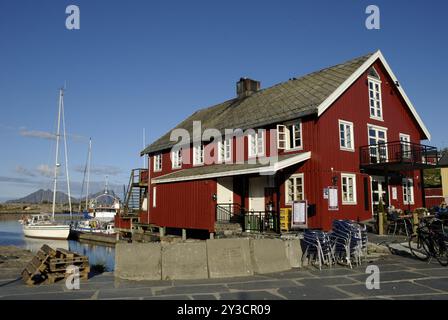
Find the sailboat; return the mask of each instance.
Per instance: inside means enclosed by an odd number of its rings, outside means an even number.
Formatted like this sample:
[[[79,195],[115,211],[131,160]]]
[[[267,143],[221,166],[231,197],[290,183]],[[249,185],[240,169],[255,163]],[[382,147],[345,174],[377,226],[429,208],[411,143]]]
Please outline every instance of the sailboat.
[[[25,218],[23,221],[23,230],[25,237],[33,238],[52,239],[68,239],[70,231],[70,226],[66,224],[62,224],[55,221],[56,195],[58,171],[58,167],[60,167],[59,160],[59,142],[60,138],[61,116],[62,116],[64,136],[65,156],[66,164],[65,164],[67,180],[70,215],[72,212],[69,177],[68,172],[67,149],[66,134],[64,110],[63,98],[64,90],[60,89],[59,94],[58,117],[58,121],[56,139],[56,156],[54,172],[53,200],[52,207],[52,214],[44,214],[32,215],[30,219]]]
[[[108,177],[106,176],[105,188],[103,193],[99,195],[90,201],[90,206],[89,210],[92,217],[99,220],[104,222],[104,221],[108,222],[113,221],[115,216],[121,208],[120,199],[109,192],[108,187]]]

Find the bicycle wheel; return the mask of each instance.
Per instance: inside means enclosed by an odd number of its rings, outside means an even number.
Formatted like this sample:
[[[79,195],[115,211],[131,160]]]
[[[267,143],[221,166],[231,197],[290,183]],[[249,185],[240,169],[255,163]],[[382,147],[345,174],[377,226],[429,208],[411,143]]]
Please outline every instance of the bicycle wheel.
[[[429,246],[428,248],[427,240],[415,234],[412,234],[409,240],[409,248],[412,255],[418,259],[422,261],[426,261],[429,259],[430,255]]]
[[[434,242],[435,256],[439,263],[443,266],[448,266],[448,251],[447,242],[442,238],[435,241]]]

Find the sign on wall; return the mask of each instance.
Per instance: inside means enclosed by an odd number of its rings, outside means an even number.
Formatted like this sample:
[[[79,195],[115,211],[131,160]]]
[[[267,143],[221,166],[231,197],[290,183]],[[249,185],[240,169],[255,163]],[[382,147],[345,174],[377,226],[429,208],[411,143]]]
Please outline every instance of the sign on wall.
[[[294,201],[292,206],[291,223],[291,229],[298,228],[306,228],[307,226],[307,201],[305,200],[303,201]]]
[[[338,191],[337,187],[333,186],[329,186],[331,187],[328,187],[329,191],[329,197],[328,202],[329,206],[329,210],[338,210]]]
[[[397,200],[398,199],[397,194],[397,187],[392,187],[392,198],[393,200]]]
[[[323,191],[323,197],[324,199],[328,199],[329,197],[329,188],[324,188]]]

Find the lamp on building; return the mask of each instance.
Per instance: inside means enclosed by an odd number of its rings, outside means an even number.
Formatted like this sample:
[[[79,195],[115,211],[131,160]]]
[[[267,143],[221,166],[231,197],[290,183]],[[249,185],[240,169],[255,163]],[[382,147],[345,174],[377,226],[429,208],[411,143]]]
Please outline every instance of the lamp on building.
[[[215,193],[213,193],[212,197],[213,201],[216,201],[217,199],[217,194]]]
[[[333,186],[337,186],[338,181],[338,177],[336,176],[332,176],[332,184]]]

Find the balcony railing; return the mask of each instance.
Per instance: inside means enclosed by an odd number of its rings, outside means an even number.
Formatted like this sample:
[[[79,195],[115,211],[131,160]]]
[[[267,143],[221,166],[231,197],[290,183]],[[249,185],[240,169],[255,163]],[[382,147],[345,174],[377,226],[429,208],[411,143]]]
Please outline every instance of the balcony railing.
[[[398,141],[394,141],[392,142],[380,143],[372,145],[360,147],[360,163],[361,167],[383,167],[387,165],[399,165],[401,164],[410,168],[426,167],[435,166],[438,164],[438,152],[436,147],[429,146],[410,142]]]

